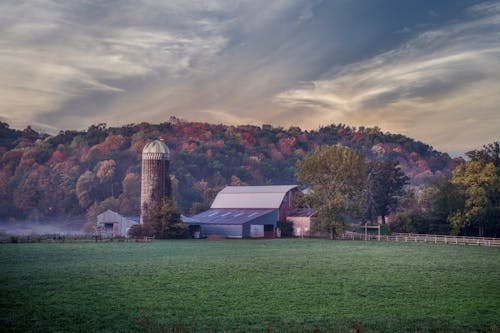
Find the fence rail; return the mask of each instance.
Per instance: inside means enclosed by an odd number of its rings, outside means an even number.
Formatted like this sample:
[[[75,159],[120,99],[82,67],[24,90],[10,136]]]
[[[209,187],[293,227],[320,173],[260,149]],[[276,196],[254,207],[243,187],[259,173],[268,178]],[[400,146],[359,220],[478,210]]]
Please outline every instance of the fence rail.
[[[377,234],[367,234],[356,232],[347,232],[340,238],[348,240],[378,240],[382,241],[426,243],[443,244],[471,245],[486,246],[500,246],[500,238],[476,237],[442,235],[423,234],[401,233],[395,233],[391,235],[381,235],[379,240]]]
[[[119,237],[108,237],[104,235],[67,234],[63,234],[55,233],[57,234],[29,235],[0,235],[0,243],[51,243],[55,242],[59,243],[70,242],[126,242],[133,241],[133,238]]]

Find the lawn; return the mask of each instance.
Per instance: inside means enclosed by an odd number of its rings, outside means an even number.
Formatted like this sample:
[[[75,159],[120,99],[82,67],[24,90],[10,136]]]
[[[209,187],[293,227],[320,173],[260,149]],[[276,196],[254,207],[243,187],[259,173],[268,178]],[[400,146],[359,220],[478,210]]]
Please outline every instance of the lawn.
[[[0,244],[0,331],[13,332],[45,331],[56,332],[119,332],[134,331],[157,332],[253,331],[294,332],[310,331],[349,332],[353,326],[363,332],[382,332],[471,331],[500,332],[500,248],[469,246],[349,241],[298,240],[235,240],[213,241],[204,240],[160,241],[149,243],[88,243]]]

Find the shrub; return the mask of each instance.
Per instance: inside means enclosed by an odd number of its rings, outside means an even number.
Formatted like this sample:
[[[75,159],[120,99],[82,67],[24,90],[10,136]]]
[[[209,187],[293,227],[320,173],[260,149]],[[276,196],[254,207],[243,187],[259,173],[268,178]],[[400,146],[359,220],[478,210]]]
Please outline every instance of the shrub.
[[[293,237],[293,223],[288,221],[278,221],[277,227],[281,230],[281,237]]]
[[[154,230],[151,226],[147,225],[137,224],[138,225],[134,225],[129,229],[128,234],[131,237],[136,238],[149,237],[153,237],[154,235]]]

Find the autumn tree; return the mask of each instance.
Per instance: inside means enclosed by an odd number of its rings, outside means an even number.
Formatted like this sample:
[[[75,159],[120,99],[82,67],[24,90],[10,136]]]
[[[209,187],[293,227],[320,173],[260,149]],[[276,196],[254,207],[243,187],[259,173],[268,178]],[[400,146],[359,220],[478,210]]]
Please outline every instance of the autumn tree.
[[[135,173],[127,173],[122,182],[122,187],[123,191],[119,198],[120,202],[120,212],[123,214],[132,215],[137,214],[140,206],[140,198],[141,180],[139,175]]]
[[[469,161],[457,167],[452,174],[451,183],[457,187],[457,191],[464,197],[465,201],[462,207],[453,211],[449,217],[451,223],[455,234],[465,231],[472,228],[478,231],[479,236],[484,236],[486,230],[490,234],[496,235],[500,229],[500,170],[491,162],[487,163],[483,161]]]
[[[332,146],[324,145],[305,156],[304,160],[298,163],[297,179],[301,182],[309,185],[312,189],[309,194],[313,207],[316,211],[318,216],[316,226],[322,230],[329,232],[332,239],[337,235],[341,233],[345,224],[345,220],[347,216],[355,216],[359,214],[360,210],[362,195],[362,190],[365,183],[365,164],[363,156],[348,148],[336,146]]]
[[[88,170],[82,174],[79,178],[76,184],[76,194],[79,203],[81,207],[85,209],[89,207],[96,199],[96,190],[98,186],[98,180],[94,173]]]
[[[101,192],[101,197],[114,196],[113,182],[115,174],[116,164],[115,160],[103,160],[98,163],[95,168],[95,174],[100,184],[99,189],[100,194]]]
[[[404,185],[408,183],[409,179],[399,167],[398,161],[373,161],[368,164],[367,184],[365,191],[366,215],[371,221],[381,215],[383,225],[386,223],[386,217],[391,211],[395,211],[398,202],[398,198],[404,193]]]
[[[180,213],[174,200],[170,198],[163,198],[161,201],[150,213],[144,224],[151,227],[154,231],[155,238],[165,239],[168,238],[185,238],[189,235],[189,230],[186,225],[182,222]]]

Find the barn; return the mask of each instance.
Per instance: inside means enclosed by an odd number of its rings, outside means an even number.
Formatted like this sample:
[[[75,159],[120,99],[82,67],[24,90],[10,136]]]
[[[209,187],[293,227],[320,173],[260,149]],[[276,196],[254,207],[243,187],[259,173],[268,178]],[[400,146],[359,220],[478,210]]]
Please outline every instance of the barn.
[[[114,237],[121,236],[126,237],[131,226],[139,223],[139,216],[127,217],[108,209],[102,213],[97,216],[97,229],[104,235],[110,237]]]
[[[294,210],[293,198],[298,189],[297,185],[281,185],[277,186],[228,186],[218,193],[209,210],[183,220],[188,225],[194,237],[203,236],[219,236],[231,238],[273,238],[277,236],[277,222],[286,220],[288,214]]]

